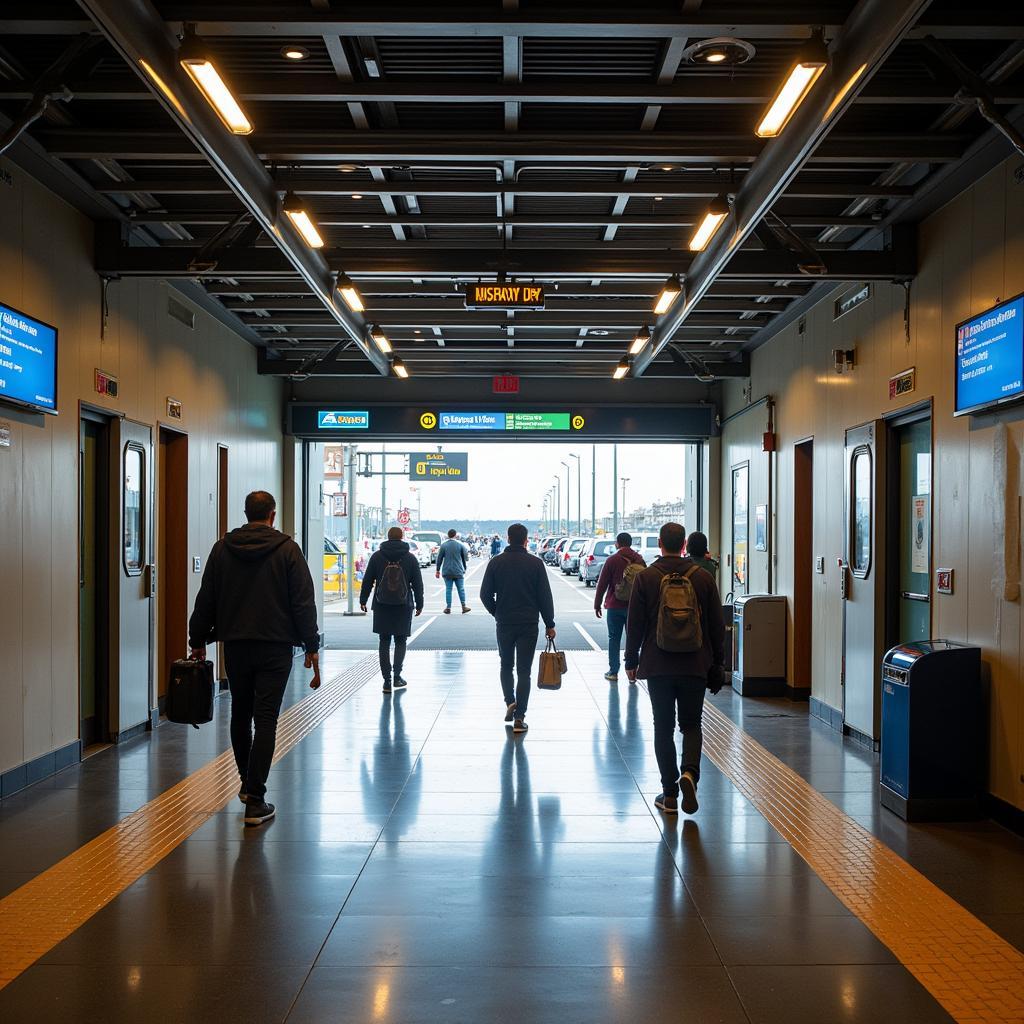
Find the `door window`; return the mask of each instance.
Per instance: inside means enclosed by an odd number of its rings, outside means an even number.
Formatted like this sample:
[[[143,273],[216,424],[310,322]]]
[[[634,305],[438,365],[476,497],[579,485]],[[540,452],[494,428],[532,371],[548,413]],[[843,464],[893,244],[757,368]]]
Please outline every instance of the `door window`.
[[[746,463],[733,469],[732,474],[732,588],[733,593],[748,593],[748,548],[749,514],[748,501],[749,467]]]
[[[128,444],[124,451],[123,482],[123,562],[126,573],[131,576],[142,574],[145,562],[145,519],[143,497],[144,492],[145,454],[140,445]]]
[[[855,449],[851,461],[851,506],[850,526],[851,534],[849,539],[851,572],[860,577],[866,577],[870,570],[872,559],[872,459],[870,449],[864,445]]]

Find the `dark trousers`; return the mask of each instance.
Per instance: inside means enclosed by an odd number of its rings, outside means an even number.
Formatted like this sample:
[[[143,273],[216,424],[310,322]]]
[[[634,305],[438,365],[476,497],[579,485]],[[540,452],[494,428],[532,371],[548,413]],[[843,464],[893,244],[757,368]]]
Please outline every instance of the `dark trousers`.
[[[275,751],[277,724],[283,697],[293,664],[293,647],[289,644],[260,641],[237,641],[224,644],[226,669],[232,698],[230,732],[234,756],[244,791],[250,796],[262,799],[266,792],[266,784]]]
[[[627,609],[613,608],[605,608],[604,613],[607,625],[608,639],[609,672],[617,674],[620,668],[620,652],[623,632],[627,621]]]
[[[648,689],[652,705],[654,725],[654,746],[664,794],[678,795],[678,778],[688,770],[699,780],[702,745],[702,716],[706,679],[701,676],[661,676],[648,679]],[[674,735],[677,718],[683,738],[681,759],[678,763]]]
[[[535,624],[506,624],[499,623],[496,627],[497,644],[500,658],[500,678],[505,704],[516,703],[515,717],[525,718],[531,691],[531,670],[539,634],[539,627]],[[514,691],[514,670],[517,680]]]
[[[401,675],[405,657],[408,637],[382,633],[379,637],[379,662],[382,675],[385,681],[390,681],[392,677],[392,667],[395,677]],[[390,651],[391,640],[394,639],[394,661],[393,668]]]

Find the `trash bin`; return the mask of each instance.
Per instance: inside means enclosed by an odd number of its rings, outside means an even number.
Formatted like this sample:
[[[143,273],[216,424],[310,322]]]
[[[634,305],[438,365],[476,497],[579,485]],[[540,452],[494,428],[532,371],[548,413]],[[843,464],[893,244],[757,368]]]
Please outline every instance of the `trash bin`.
[[[745,696],[782,696],[786,691],[786,597],[774,595],[743,595],[734,601],[732,655],[732,685],[735,692]]]
[[[880,797],[882,805],[909,821],[962,820],[979,816],[983,774],[981,655],[979,647],[939,639],[898,645],[887,652],[882,661],[882,720]]]

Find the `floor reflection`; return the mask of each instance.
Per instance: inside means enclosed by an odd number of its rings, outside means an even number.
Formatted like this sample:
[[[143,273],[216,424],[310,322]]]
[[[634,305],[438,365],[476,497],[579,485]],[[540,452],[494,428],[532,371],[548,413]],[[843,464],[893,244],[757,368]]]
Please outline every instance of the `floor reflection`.
[[[371,769],[364,757],[360,766],[360,777],[364,806],[368,818],[375,815],[380,805],[379,778],[392,779],[399,777],[406,779],[398,805],[403,812],[390,818],[390,828],[385,831],[381,841],[387,849],[396,849],[405,831],[415,824],[422,794],[423,760],[418,758],[414,767],[410,743],[406,733],[403,701],[406,694],[404,690],[383,698],[378,719],[378,734],[373,748]]]

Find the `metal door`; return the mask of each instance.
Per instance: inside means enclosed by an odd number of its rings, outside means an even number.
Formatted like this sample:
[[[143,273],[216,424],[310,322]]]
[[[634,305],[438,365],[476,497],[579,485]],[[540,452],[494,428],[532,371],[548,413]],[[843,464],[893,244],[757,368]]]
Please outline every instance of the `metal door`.
[[[112,422],[114,462],[111,474],[111,522],[117,524],[112,545],[116,566],[112,577],[118,582],[112,589],[116,605],[112,612],[115,651],[112,661],[116,668],[112,699],[112,712],[116,717],[111,730],[116,738],[149,720],[152,703],[153,623],[153,599],[155,588],[153,557],[153,520],[152,435],[150,426],[126,420]]]
[[[846,431],[845,455],[845,534],[844,599],[843,708],[845,725],[874,740],[879,736],[880,704],[880,664],[884,649],[885,624],[884,603],[885,557],[885,445],[879,441],[884,435],[884,424],[879,420]]]

